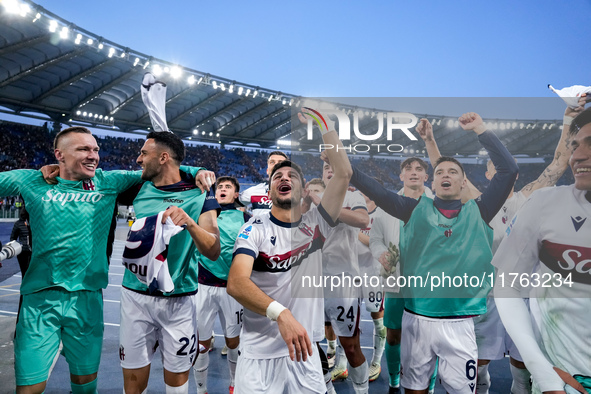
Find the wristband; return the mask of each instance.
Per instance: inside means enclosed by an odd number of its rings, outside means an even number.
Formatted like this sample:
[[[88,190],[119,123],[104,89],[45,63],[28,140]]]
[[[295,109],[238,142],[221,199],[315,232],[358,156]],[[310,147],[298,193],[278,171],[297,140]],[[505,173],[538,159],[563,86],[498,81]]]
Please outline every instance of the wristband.
[[[566,115],[563,118],[563,125],[569,126],[570,125],[574,119],[573,117]]]
[[[282,312],[287,308],[283,306],[283,305],[276,301],[272,301],[269,305],[266,310],[266,315],[270,320],[275,321],[276,321],[280,314]]]

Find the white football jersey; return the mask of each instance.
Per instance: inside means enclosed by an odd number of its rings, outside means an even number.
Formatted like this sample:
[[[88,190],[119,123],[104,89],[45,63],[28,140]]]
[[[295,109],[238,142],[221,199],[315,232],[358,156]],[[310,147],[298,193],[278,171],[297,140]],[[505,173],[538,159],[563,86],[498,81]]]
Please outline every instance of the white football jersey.
[[[299,222],[287,223],[276,219],[270,212],[250,219],[242,228],[235,243],[234,254],[247,254],[255,259],[251,275],[251,279],[263,292],[289,309],[298,322],[305,328],[311,341],[323,339],[324,315],[323,293],[322,288],[313,285],[313,279],[306,281],[306,277],[314,278],[317,285],[321,279],[321,250],[327,233],[331,226],[326,222],[331,220],[322,207],[312,209],[303,215]],[[270,320],[266,317],[245,308],[240,344],[242,356],[255,359],[266,359],[289,356],[288,348],[278,329],[277,323]]]
[[[591,336],[588,329],[591,324],[591,242],[591,202],[586,199],[584,192],[571,185],[544,189],[534,192],[512,221],[507,237],[501,244],[493,259],[493,264],[500,272],[523,274],[530,278],[532,271],[540,275],[538,284],[531,288],[530,296],[537,299],[532,304],[532,314],[536,320],[534,326],[538,343],[550,363],[572,374],[591,376]],[[495,297],[502,297],[504,289],[498,289],[498,282],[495,287]],[[511,288],[521,290],[521,280],[515,280]],[[511,286],[509,277],[505,277],[505,287]],[[520,347],[520,352],[527,364],[527,356]],[[531,374],[536,377],[536,371],[530,367]]]
[[[340,275],[343,273],[354,276],[359,276],[359,268],[357,252],[358,236],[359,229],[348,225],[344,223],[340,223],[332,229],[326,240],[325,245],[322,251],[323,261],[323,269],[324,275]],[[353,192],[347,191],[344,199],[343,208],[352,210],[361,209],[367,210],[365,200],[361,193],[357,191]]]
[[[358,241],[358,260],[360,271],[366,273],[369,275],[374,275],[378,276],[380,271],[380,263],[374,257],[369,247],[364,244],[360,241]],[[368,226],[359,231],[369,237],[371,233],[373,223],[379,213],[377,207],[371,212],[369,212],[369,216],[370,220]]]
[[[241,192],[239,198],[240,202],[246,206],[251,206],[252,214],[253,216],[257,216],[261,214],[269,212],[272,206],[272,202],[268,195],[269,187],[268,182],[264,182],[251,187]]]
[[[167,262],[168,247],[171,237],[177,234],[185,228],[176,226],[169,216],[164,224],[161,223],[164,210],[156,215],[146,217],[136,220],[129,231],[122,259],[124,266],[133,273],[144,284],[148,286],[151,292],[157,290],[168,293],[174,291],[174,284],[170,275]]]
[[[504,237],[512,219],[527,200],[527,197],[521,192],[515,192],[511,197],[506,200],[502,207],[489,224],[493,228],[494,232],[492,251],[494,255]]]

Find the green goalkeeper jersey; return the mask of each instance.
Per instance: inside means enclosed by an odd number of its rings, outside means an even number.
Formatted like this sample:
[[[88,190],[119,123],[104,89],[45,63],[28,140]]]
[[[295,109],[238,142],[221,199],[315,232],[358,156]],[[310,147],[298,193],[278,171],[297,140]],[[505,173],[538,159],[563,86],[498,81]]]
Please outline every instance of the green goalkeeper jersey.
[[[70,181],[59,178],[57,185],[48,185],[39,170],[16,170],[0,173],[0,196],[22,195],[30,216],[31,231],[34,242],[30,266],[22,280],[21,293],[28,294],[52,287],[61,287],[69,291],[105,289],[108,283],[107,237],[113,216],[113,211],[118,194],[132,186],[141,182],[141,171],[104,171],[97,169],[93,179],[82,181]]]

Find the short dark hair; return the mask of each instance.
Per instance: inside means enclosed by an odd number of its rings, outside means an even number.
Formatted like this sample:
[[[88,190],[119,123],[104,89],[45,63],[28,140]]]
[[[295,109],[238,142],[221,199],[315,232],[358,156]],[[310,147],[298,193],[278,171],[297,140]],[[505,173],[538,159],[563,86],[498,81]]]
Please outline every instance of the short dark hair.
[[[582,128],[588,124],[591,123],[591,108],[588,108],[575,117],[570,126],[569,133],[572,136],[576,135],[579,131]]]
[[[420,166],[424,168],[425,172],[429,171],[428,170],[428,166],[426,162],[421,159],[417,157],[411,157],[406,159],[401,163],[400,167],[401,173],[405,168],[405,167],[413,163],[414,162],[418,162]]]
[[[216,185],[216,189],[218,185],[223,182],[229,182],[233,184],[235,188],[235,191],[238,192],[240,191],[240,187],[239,183],[235,177],[229,176],[222,176],[218,178],[217,177]]]
[[[267,161],[271,156],[275,155],[279,155],[282,156],[287,160],[289,159],[287,155],[283,152],[281,151],[273,151],[269,153],[267,157]]]
[[[274,165],[274,166],[271,172],[269,180],[270,178],[271,180],[273,176],[276,171],[283,167],[290,167],[296,170],[296,171],[299,175],[301,179],[302,185],[305,181],[305,180],[301,167],[296,163],[289,160],[285,160]]]
[[[182,140],[177,136],[173,133],[168,131],[152,131],[147,135],[146,139],[154,139],[156,143],[169,149],[170,149],[172,154],[171,157],[180,164],[185,158],[186,151],[185,146]]]
[[[435,162],[434,169],[435,170],[441,163],[446,162],[451,162],[459,166],[463,175],[465,175],[465,172],[463,167],[461,163],[456,159],[452,157],[442,156]]]
[[[74,127],[67,128],[58,132],[54,139],[53,145],[54,149],[57,149],[59,142],[60,139],[66,135],[71,133],[92,134],[90,130],[84,127],[78,126]]]

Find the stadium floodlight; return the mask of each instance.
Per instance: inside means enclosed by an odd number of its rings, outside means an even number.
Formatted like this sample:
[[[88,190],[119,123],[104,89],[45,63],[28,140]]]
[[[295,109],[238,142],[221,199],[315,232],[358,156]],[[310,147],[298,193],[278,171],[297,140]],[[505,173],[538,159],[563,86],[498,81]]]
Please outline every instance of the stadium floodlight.
[[[410,154],[414,154],[415,152],[415,150],[414,149],[410,149],[409,153],[410,151]]]
[[[110,58],[114,55],[115,51],[115,48],[111,47],[109,48],[108,57]]]
[[[84,113],[82,114],[85,118],[87,116],[87,112],[83,112]]]
[[[15,14],[19,13],[20,9],[20,5],[18,1],[16,0],[7,0],[2,2],[5,8],[7,13],[14,14]]]
[[[114,121],[114,118],[112,117],[111,116],[109,120],[111,121]]]
[[[292,97],[289,102],[289,105],[292,106],[294,102],[294,100]]]
[[[520,123],[519,126],[520,129],[523,129],[525,127],[524,123]]]
[[[187,81],[189,85],[193,85],[196,82],[195,77],[194,75],[190,75],[187,80]]]
[[[453,120],[449,119],[447,123],[447,127],[449,128],[453,127]]]
[[[221,88],[223,92],[224,90],[225,92],[226,88],[224,83],[220,83],[220,88]]]
[[[511,125],[511,128],[514,129],[517,127],[517,123],[515,122],[514,121]]]
[[[505,123],[501,123],[500,126],[500,130],[505,130]]]
[[[126,56],[126,52],[122,52],[121,54],[121,58],[125,58]]]
[[[52,33],[56,32],[58,26],[58,22],[55,20],[51,20],[49,23],[49,31]]]
[[[99,118],[101,121],[103,119],[103,115],[100,115]]]
[[[205,131],[202,131],[202,135],[205,135]]]
[[[456,129],[459,125],[459,121],[455,120],[457,121],[454,121],[454,126]]]
[[[146,61],[145,65],[144,63],[143,69],[145,69],[149,66],[150,62],[151,61]]]
[[[140,59],[137,57],[136,57],[133,64],[135,66],[139,63]]]
[[[253,94],[253,98],[255,98],[259,93],[258,89],[256,90],[255,90]]]
[[[88,117],[93,117],[93,114],[92,113],[88,113]]]
[[[170,68],[167,66],[165,66],[163,70],[165,73],[170,73]]]
[[[282,104],[285,105],[286,105],[286,101],[287,102],[285,98],[282,100]]]
[[[221,135],[218,133],[216,133],[216,137],[219,137]]]
[[[198,134],[198,130],[196,129],[193,130],[193,135],[197,135]]]
[[[218,88],[217,83],[215,80],[213,82],[212,80],[212,85],[214,89],[217,89]]]
[[[75,43],[76,45],[80,44],[82,37],[82,36],[79,32],[76,36]]]
[[[238,95],[242,95],[242,94],[244,90],[244,89],[241,85],[238,89]]]
[[[202,78],[201,76],[197,82],[197,84],[201,84],[202,80],[203,82],[204,77],[202,75]]]
[[[89,45],[93,45],[94,42],[92,38],[88,38],[86,42],[88,46]]]
[[[69,35],[69,28],[66,26],[62,27],[62,28],[60,32],[60,38],[65,39],[67,39]]]
[[[233,93],[234,89],[234,84],[232,84],[234,83],[230,84],[229,89],[229,93]]]
[[[245,95],[247,98],[251,92],[251,89],[247,89]]]
[[[210,137],[214,135],[213,134],[212,132],[209,132],[209,135]]]
[[[32,22],[34,23],[41,18],[41,14],[40,13],[36,13],[35,17]]]
[[[269,103],[273,98],[273,95],[271,94],[268,99]]]
[[[76,115],[79,115],[77,116],[81,115],[81,111],[79,109],[76,113]]]
[[[173,78],[179,78],[182,74],[182,70],[181,68],[177,66],[173,66],[171,69],[170,73]]]
[[[159,64],[155,64],[152,68],[153,75],[157,77],[161,75],[163,71],[160,65]]]
[[[31,10],[30,5],[22,3],[24,4],[20,4],[19,16],[24,17],[31,12]]]
[[[103,49],[104,45],[101,41],[98,45],[98,49],[101,50]]]

